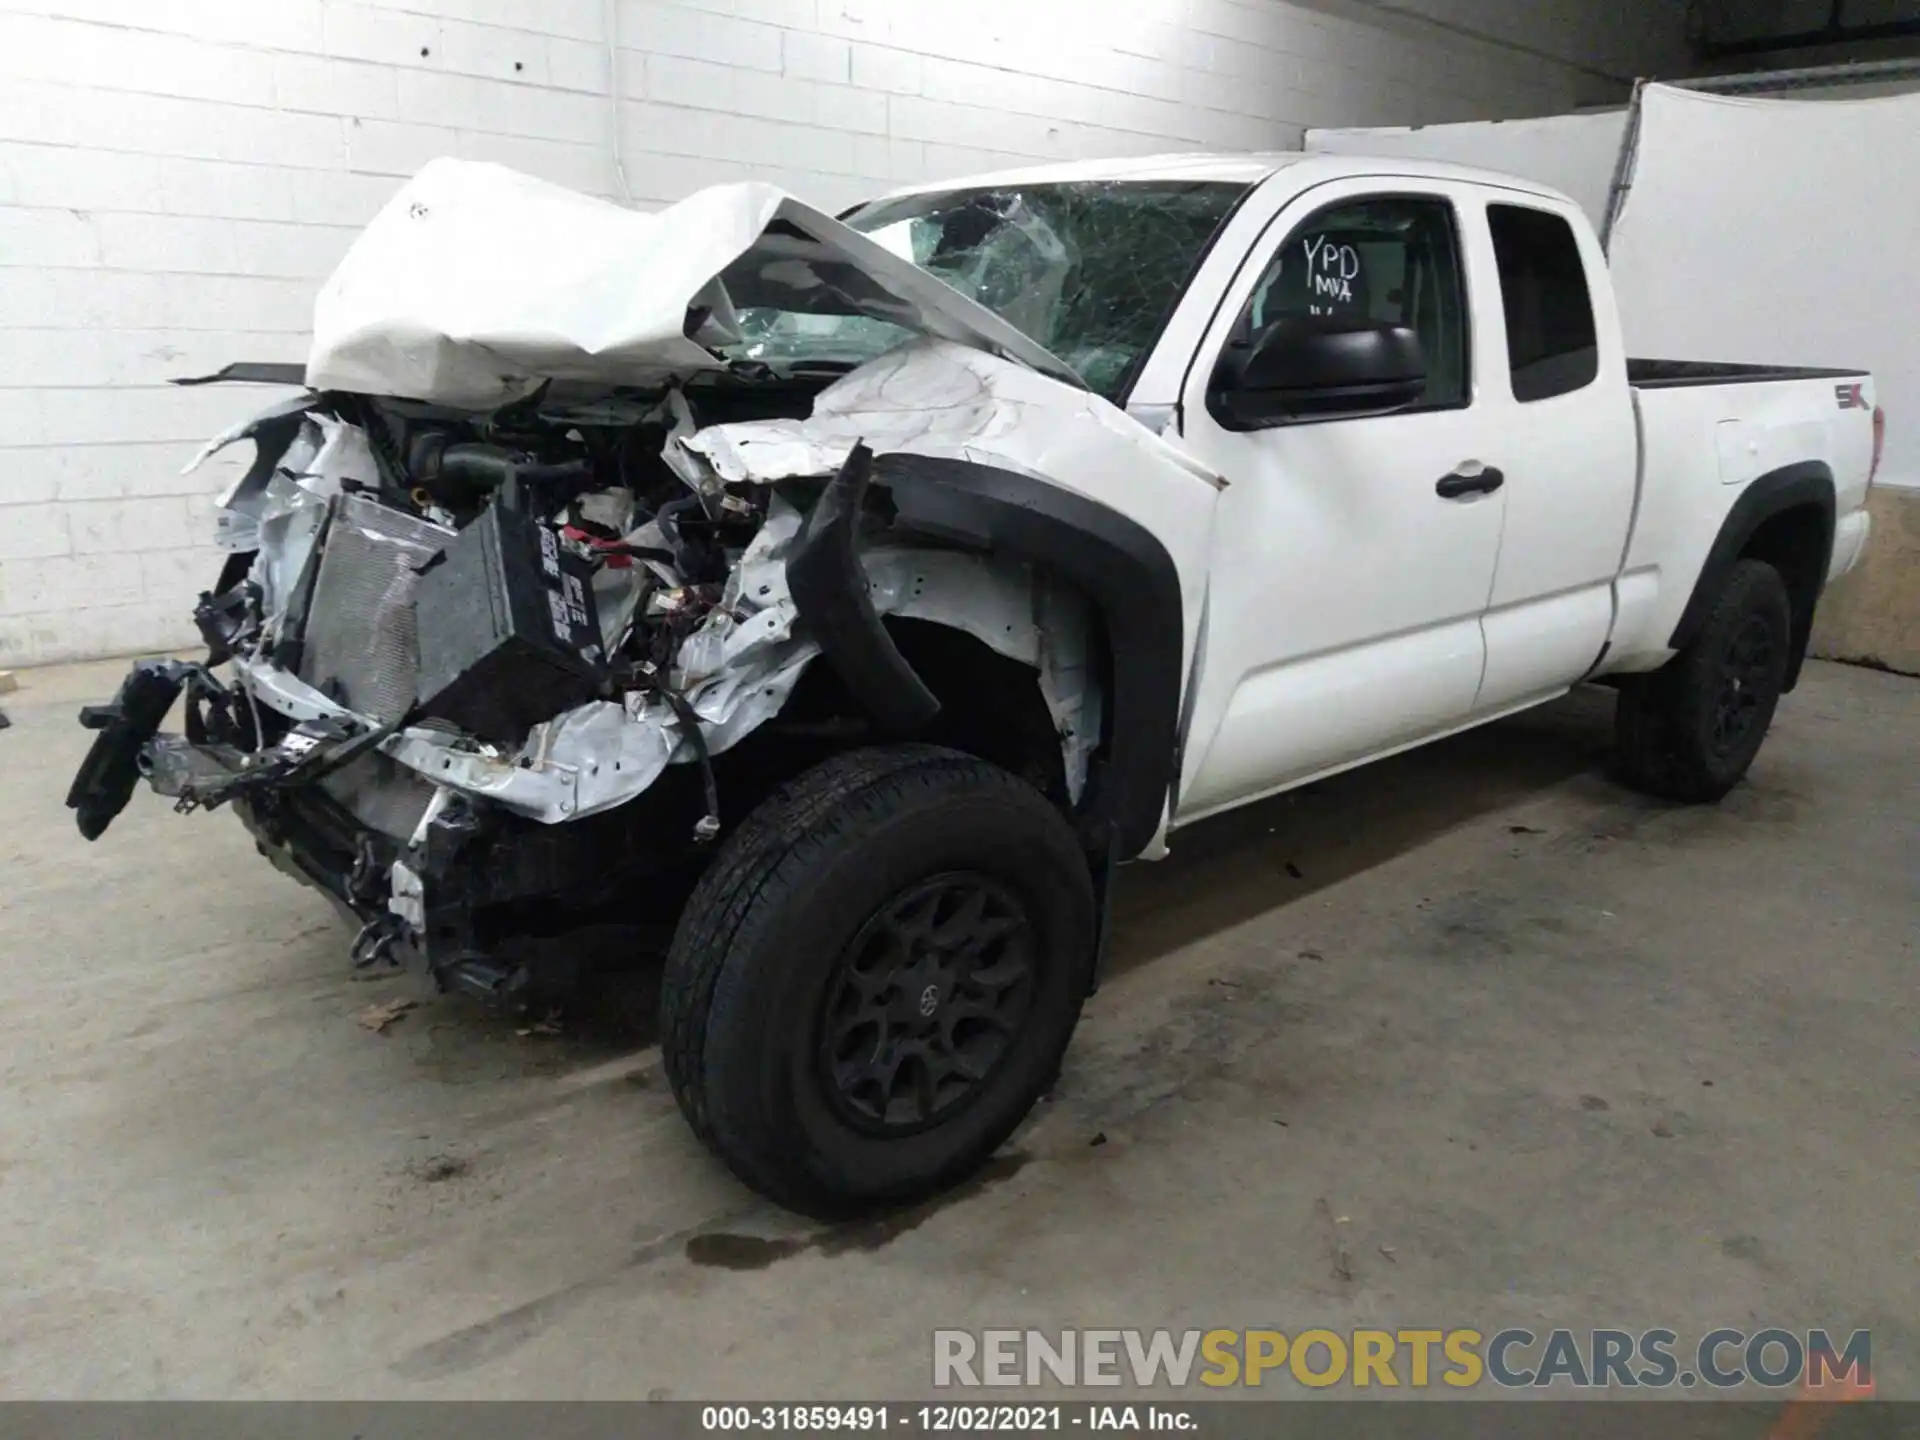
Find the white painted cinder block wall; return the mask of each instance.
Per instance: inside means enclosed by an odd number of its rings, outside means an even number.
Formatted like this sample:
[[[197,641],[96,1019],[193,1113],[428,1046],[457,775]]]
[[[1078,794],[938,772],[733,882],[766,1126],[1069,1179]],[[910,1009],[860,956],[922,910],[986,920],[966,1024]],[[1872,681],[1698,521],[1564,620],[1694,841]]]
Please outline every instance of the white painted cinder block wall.
[[[208,372],[233,359],[301,360],[316,286],[399,181],[439,154],[499,161],[580,188],[617,197],[616,122],[628,200],[651,208],[718,180],[767,177],[830,209],[903,183],[1050,157],[1297,145],[1304,126],[1403,123],[1561,111],[1594,76],[1659,67],[1678,50],[1678,23],[1638,40],[1607,1],[1410,0],[1440,25],[1322,0],[750,0],[0,0],[0,667],[185,645],[193,595],[212,583],[211,498],[234,477],[234,457],[179,475],[199,441],[275,397],[252,387],[169,388],[168,377]]]

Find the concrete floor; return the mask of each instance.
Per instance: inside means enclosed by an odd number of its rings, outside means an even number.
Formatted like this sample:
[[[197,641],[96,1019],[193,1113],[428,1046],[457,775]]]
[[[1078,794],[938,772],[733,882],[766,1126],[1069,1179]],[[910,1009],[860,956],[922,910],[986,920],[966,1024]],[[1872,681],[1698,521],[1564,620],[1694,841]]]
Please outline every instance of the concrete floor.
[[[755,1200],[705,1157],[679,1119],[644,1034],[541,1035],[400,980],[352,981],[331,909],[258,859],[228,814],[179,819],[144,794],[100,845],[80,842],[60,801],[83,744],[73,705],[109,693],[120,666],[24,673],[0,739],[0,1052],[0,1392],[10,1396],[910,1397],[927,1391],[934,1326],[1667,1326],[1691,1338],[1717,1325],[1871,1327],[1880,1393],[1920,1397],[1920,1003],[1915,978],[1920,681],[1815,663],[1746,784],[1716,809],[1667,809],[1622,793],[1598,773],[1611,699],[1596,691],[1183,835],[1172,860],[1128,873],[1110,981],[1091,1004],[1059,1090],[986,1180],[947,1202],[880,1224],[823,1234]],[[425,1002],[382,1036],[353,1023],[368,1003],[403,994]]]

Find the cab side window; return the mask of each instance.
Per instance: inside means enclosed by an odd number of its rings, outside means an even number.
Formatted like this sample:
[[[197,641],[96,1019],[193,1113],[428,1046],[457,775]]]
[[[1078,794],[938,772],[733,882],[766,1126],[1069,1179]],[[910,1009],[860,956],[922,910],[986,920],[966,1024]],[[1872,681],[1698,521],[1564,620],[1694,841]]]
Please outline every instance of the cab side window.
[[[1525,207],[1494,204],[1487,211],[1496,258],[1506,324],[1513,396],[1522,403],[1539,401],[1584,388],[1598,377],[1598,354],[1593,310],[1578,244],[1572,227],[1561,216]]]
[[[1419,334],[1428,369],[1427,390],[1415,410],[1464,407],[1469,401],[1468,338],[1464,287],[1452,205],[1441,199],[1417,197],[1384,197],[1338,204],[1316,214],[1290,235],[1256,288],[1242,330],[1250,335],[1281,316],[1328,315],[1410,327]]]

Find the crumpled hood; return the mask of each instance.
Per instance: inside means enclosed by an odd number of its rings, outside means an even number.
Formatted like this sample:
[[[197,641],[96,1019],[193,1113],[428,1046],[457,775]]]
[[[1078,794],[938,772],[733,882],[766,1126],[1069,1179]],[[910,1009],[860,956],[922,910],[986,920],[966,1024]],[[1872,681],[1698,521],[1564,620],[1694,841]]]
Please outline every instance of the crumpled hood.
[[[1001,356],[1077,386],[1072,369],[1005,321],[926,271],[774,186],[752,182],[709,187],[657,213],[638,212],[491,164],[445,159],[433,161],[393,197],[354,244],[318,295],[307,385],[487,409],[524,397],[547,379],[646,385],[727,367],[714,348],[736,338],[731,321],[736,308],[764,305],[805,313],[870,316]]]

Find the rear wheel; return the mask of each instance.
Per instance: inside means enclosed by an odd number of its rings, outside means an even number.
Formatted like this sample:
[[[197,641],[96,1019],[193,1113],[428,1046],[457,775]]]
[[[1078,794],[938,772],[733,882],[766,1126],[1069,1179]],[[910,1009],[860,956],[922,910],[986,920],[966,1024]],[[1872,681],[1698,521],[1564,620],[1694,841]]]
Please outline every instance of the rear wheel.
[[[1666,798],[1695,802],[1719,800],[1746,773],[1766,736],[1783,686],[1791,652],[1791,609],[1786,587],[1777,569],[1760,560],[1742,559],[1732,566],[1702,628],[1691,643],[1656,673],[1631,680],[1622,688],[1616,718],[1616,748],[1622,777],[1635,788]]]
[[[963,754],[921,745],[849,752],[808,772],[763,803],[727,841],[683,912],[662,985],[664,1064],[683,1112],[709,1146],[747,1183],[785,1206],[825,1217],[914,1200],[955,1183],[983,1163],[1023,1119],[1057,1070],[1087,990],[1095,936],[1091,873],[1070,826],[1038,791],[1000,768]]]

